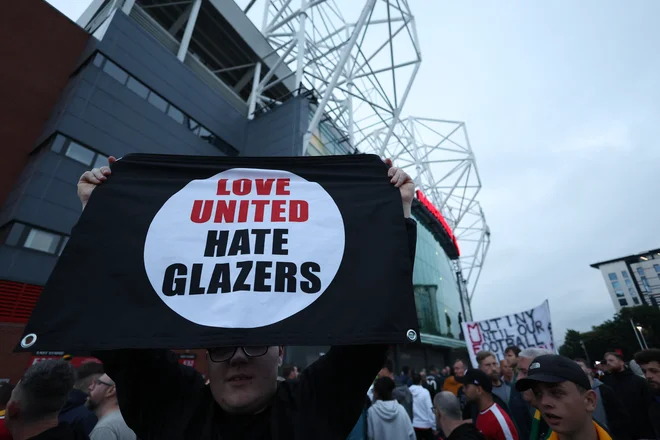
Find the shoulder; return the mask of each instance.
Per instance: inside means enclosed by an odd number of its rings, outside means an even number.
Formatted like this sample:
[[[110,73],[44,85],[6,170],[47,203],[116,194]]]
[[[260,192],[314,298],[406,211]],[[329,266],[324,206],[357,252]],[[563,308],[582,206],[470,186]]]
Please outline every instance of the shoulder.
[[[500,413],[502,417],[506,419],[510,419],[510,417],[506,409],[506,407],[499,404],[495,403],[493,407],[493,409],[494,413],[497,417]]]
[[[107,425],[101,425],[97,424],[91,432],[89,436],[90,440],[101,440],[114,439],[118,438],[116,431],[111,426]]]

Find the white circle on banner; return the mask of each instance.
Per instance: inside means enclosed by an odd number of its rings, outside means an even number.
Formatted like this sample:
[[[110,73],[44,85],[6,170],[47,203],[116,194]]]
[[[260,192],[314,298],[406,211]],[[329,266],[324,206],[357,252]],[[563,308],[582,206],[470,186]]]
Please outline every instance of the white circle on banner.
[[[321,296],[334,279],[342,260],[345,246],[345,234],[342,216],[333,199],[322,186],[287,171],[241,168],[234,168],[203,180],[193,180],[166,201],[151,222],[145,241],[144,260],[146,273],[153,288],[166,305],[182,317],[199,325],[228,328],[256,328],[279,322],[306,308]]]

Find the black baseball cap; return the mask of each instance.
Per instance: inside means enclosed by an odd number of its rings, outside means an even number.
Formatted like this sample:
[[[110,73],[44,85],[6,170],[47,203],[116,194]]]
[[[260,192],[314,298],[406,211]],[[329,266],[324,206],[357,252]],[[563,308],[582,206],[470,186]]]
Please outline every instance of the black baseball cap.
[[[482,371],[478,369],[468,369],[463,377],[456,377],[457,382],[465,385],[470,384],[480,386],[488,393],[492,393],[492,380],[487,374]]]
[[[589,379],[580,366],[575,362],[570,359],[563,356],[550,354],[540,356],[534,359],[530,365],[528,371],[528,376],[517,381],[516,388],[519,391],[524,391],[530,389],[536,382],[549,383],[558,383],[568,381],[576,384],[587,390],[591,389],[591,385]]]

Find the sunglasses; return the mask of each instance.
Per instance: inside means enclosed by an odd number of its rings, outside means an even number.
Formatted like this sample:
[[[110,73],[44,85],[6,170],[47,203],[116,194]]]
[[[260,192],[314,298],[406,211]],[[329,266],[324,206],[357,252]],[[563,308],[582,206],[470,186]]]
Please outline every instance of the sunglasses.
[[[110,387],[114,386],[114,384],[106,382],[103,381],[99,379],[95,379],[94,382],[95,385],[102,385]]]
[[[260,357],[266,354],[268,350],[269,346],[247,346],[249,347],[220,347],[208,349],[209,358],[214,362],[225,362],[231,359],[235,354],[239,348],[241,348],[246,356],[250,358]]]

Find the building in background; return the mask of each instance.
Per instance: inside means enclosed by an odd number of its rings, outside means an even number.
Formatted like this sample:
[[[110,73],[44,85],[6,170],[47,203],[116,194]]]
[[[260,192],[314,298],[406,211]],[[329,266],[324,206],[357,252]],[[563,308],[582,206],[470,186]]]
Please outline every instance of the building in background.
[[[464,123],[418,118],[400,119],[401,111],[421,61],[414,20],[406,0],[399,0],[395,8],[388,2],[366,0],[354,18],[344,18],[333,0],[308,3],[303,10],[285,0],[261,0],[264,12],[257,27],[251,17],[254,0],[94,0],[75,24],[42,0],[9,2],[0,20],[0,28],[12,37],[3,39],[5,80],[0,83],[5,101],[2,128],[5,140],[0,173],[0,378],[18,379],[32,359],[28,354],[9,354],[17,342],[42,289],[54,267],[81,212],[75,183],[84,171],[106,163],[107,157],[138,153],[187,154],[218,156],[286,156],[373,153],[391,157],[412,175],[428,199],[418,195],[413,214],[420,224],[414,283],[422,329],[423,348],[397,348],[398,359],[440,364],[448,363],[453,349],[465,347],[460,338],[460,320],[471,319],[470,303],[491,237],[475,195],[481,187]],[[325,347],[290,348],[287,355],[302,367],[317,358]],[[183,352],[180,361],[205,371],[205,357],[200,349]],[[419,130],[434,123],[435,140],[423,141]],[[62,353],[43,353],[38,356],[59,356],[68,349],[62,346]],[[457,242],[465,250],[459,257]]]
[[[617,312],[623,307],[630,307],[640,305],[651,305],[657,308],[660,303],[660,249],[656,249],[637,254],[592,264],[591,267],[600,270]]]

